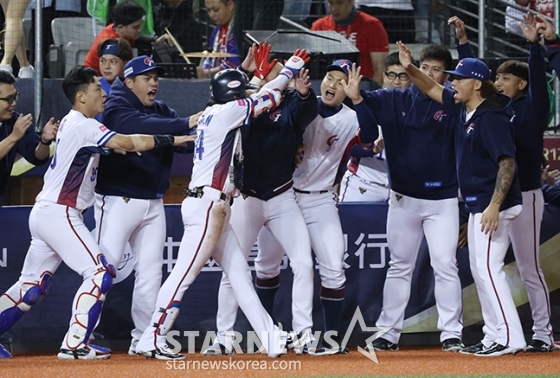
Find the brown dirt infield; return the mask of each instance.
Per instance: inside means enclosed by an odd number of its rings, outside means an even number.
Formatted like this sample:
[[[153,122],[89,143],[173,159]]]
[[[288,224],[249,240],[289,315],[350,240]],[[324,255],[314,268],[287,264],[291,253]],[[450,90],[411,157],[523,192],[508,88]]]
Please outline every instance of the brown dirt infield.
[[[488,358],[444,352],[438,347],[407,347],[397,352],[377,352],[379,366],[353,349],[346,355],[316,357],[310,356],[298,356],[291,352],[277,359],[271,359],[263,355],[239,355],[220,357],[205,357],[198,354],[189,355],[183,363],[149,360],[139,356],[130,356],[123,352],[115,352],[110,360],[90,361],[58,361],[55,354],[17,355],[12,359],[0,360],[0,377],[7,377],[117,377],[121,378],[132,377],[235,377],[239,378],[268,377],[361,376],[415,376],[438,375],[525,374],[552,374],[560,376],[560,352],[541,354],[520,353],[516,355]],[[204,367],[204,363],[220,364],[220,369]],[[287,367],[289,363],[293,366],[284,370],[273,370],[274,367]],[[246,367],[252,363],[259,368]],[[237,368],[231,367],[230,360]]]

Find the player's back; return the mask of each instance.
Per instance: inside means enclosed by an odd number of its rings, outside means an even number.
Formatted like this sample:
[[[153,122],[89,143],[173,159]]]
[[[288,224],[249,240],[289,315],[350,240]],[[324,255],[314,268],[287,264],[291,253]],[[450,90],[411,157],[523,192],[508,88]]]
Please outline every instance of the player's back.
[[[303,161],[294,174],[294,187],[301,190],[314,191],[331,189],[341,177],[341,166],[344,167],[347,161],[351,145],[359,130],[358,120],[355,112],[346,105],[342,105],[342,109],[335,114],[325,117],[318,115],[315,119],[306,129],[303,135],[303,141],[306,146]]]
[[[63,119],[58,130],[55,153],[44,177],[43,189],[36,198],[36,202],[44,200],[84,210],[93,204],[94,198],[94,188],[96,183],[99,153],[107,153],[102,147],[116,134],[94,119],[86,117],[78,111],[72,110]]]
[[[235,188],[228,178],[228,174],[232,159],[234,148],[240,140],[237,130],[241,125],[251,121],[249,100],[243,99],[222,104],[218,104],[208,107],[200,117],[198,121],[197,134],[193,159],[194,164],[189,188],[193,189],[202,186],[209,186],[229,194],[234,192]]]

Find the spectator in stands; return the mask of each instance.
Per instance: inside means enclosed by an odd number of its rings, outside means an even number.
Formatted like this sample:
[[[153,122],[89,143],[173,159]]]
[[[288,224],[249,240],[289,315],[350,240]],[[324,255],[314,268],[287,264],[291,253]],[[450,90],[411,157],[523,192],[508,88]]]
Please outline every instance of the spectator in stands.
[[[193,9],[193,0],[159,0],[159,3],[154,3],[154,27],[156,35],[161,35],[166,34],[166,28],[179,44],[184,52],[198,52],[202,51],[202,37],[199,24],[195,17]],[[180,63],[185,61],[181,58]]]
[[[99,80],[103,89],[107,95],[110,93],[111,85],[117,77],[124,77],[124,68],[127,62],[133,58],[133,52],[129,43],[124,38],[118,38],[116,39],[107,39],[101,42],[98,47],[97,53],[99,57],[99,64],[102,76]]]
[[[12,61],[15,54],[20,66],[20,68],[17,76],[20,78],[33,78],[34,70],[27,58],[25,41],[22,21],[29,0],[4,0],[0,2],[5,15],[5,19],[4,54],[0,64],[0,70],[13,74]]]
[[[355,0],[356,6],[362,11],[380,20],[388,34],[389,42],[393,43],[397,41],[409,41],[408,43],[415,43],[415,11],[413,6],[411,0]]]
[[[42,22],[43,26],[42,41],[42,51],[44,59],[44,63],[48,61],[49,46],[54,44],[54,41],[51,28],[51,23],[55,18],[72,17],[86,17],[88,14],[82,11],[82,0],[42,0]],[[31,55],[31,61],[34,61],[35,57],[35,40],[36,4],[36,0],[30,0],[29,7],[31,10],[32,21],[29,35],[32,36],[29,41],[27,41]],[[43,64],[43,73],[44,77],[49,77],[48,64]]]
[[[211,34],[209,41],[209,50],[215,52],[221,52],[233,54],[236,56],[223,58],[206,58],[202,66],[197,72],[199,78],[211,78],[216,73],[223,69],[230,68],[236,68],[241,63],[239,55],[239,50],[234,35],[234,16],[236,12],[236,2],[233,0],[206,0],[205,2],[207,11],[210,18],[216,25]]]
[[[234,20],[235,26],[233,33],[234,33],[237,44],[241,51],[246,51],[250,44],[243,39],[245,35],[244,31],[255,30],[276,30],[284,8],[284,0],[235,0],[236,11]]]
[[[343,35],[353,43],[357,47],[360,52],[361,75],[382,84],[382,75],[384,66],[384,62],[388,54],[389,48],[389,44],[387,34],[383,25],[378,19],[359,10],[354,5],[354,0],[328,0],[328,6],[331,14],[315,21],[312,26],[312,30],[333,30],[338,32]]]
[[[140,51],[142,45],[148,45],[151,54],[151,43],[155,41],[166,41],[170,38],[165,34],[157,38],[140,36],[140,32],[145,14],[144,8],[132,1],[125,1],[114,6],[111,11],[111,18],[113,22],[104,28],[99,34],[92,45],[84,61],[84,65],[93,68],[101,75],[99,65],[98,46],[100,42],[108,38],[124,38],[133,46],[138,47]]]
[[[303,26],[308,27],[306,21],[309,17],[311,12],[312,0],[284,0],[284,6],[282,16]]]
[[[554,0],[515,0],[516,3],[521,6],[528,6],[530,10],[539,13],[552,19],[554,19]]]
[[[51,118],[45,126],[41,135],[37,135],[34,131],[32,114],[22,115],[15,111],[19,94],[14,86],[15,80],[12,74],[4,71],[0,71],[0,188],[0,198],[5,194],[6,188],[15,159],[17,153],[24,157],[26,160],[35,165],[41,165],[46,163],[49,156],[50,150],[49,146],[55,138],[58,127],[58,123],[54,123],[54,118]],[[2,358],[2,348],[0,348],[0,358]]]

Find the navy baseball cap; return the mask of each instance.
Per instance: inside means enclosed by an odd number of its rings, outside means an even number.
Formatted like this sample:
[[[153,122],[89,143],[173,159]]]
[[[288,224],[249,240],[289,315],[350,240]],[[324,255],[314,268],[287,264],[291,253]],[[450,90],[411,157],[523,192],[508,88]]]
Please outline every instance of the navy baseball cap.
[[[345,59],[341,59],[334,61],[332,64],[327,66],[326,69],[327,72],[334,70],[337,70],[342,72],[348,76],[353,64],[354,63],[349,60]]]
[[[124,74],[125,78],[138,75],[149,71],[156,70],[157,74],[161,74],[166,71],[164,68],[156,66],[152,58],[146,55],[142,55],[132,59],[125,65]]]
[[[490,79],[490,70],[486,64],[482,61],[478,59],[472,58],[464,58],[458,62],[455,70],[444,70],[444,72],[450,74],[461,77],[467,78],[478,79],[476,80],[486,81]]]

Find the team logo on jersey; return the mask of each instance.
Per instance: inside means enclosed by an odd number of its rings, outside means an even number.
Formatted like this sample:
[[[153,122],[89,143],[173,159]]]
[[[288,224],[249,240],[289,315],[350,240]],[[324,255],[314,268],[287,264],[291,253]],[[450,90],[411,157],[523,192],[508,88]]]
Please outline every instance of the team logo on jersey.
[[[108,130],[108,129],[105,125],[101,124],[99,127],[100,130],[104,132]]]
[[[361,194],[364,194],[367,190],[367,189],[360,187],[359,186],[359,190]]]
[[[270,119],[274,122],[278,122],[281,116],[281,110],[276,110],[269,115]]]
[[[470,132],[474,130],[474,123],[470,123],[466,130],[466,133],[469,134],[470,134]]]
[[[130,200],[130,198],[126,197],[122,197],[123,201],[128,204]]]
[[[398,194],[395,195],[395,196],[398,202],[399,201],[401,200],[403,196]]]
[[[434,115],[434,119],[439,122],[442,122],[444,117],[447,116],[443,111],[444,110],[438,110]]]
[[[328,138],[326,144],[327,142],[328,149],[327,147],[327,152],[330,151],[331,148],[335,142],[339,140],[338,136],[337,135],[333,135]]]

